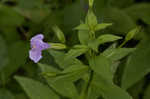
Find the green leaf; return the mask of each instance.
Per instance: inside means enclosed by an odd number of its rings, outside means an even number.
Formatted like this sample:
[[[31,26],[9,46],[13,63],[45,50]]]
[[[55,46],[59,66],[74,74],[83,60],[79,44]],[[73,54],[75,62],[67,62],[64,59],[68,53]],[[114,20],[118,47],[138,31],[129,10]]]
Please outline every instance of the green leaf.
[[[112,7],[105,7],[105,5],[103,9],[96,9],[97,14],[96,14],[98,18],[99,18],[105,23],[113,23],[113,25],[107,30],[110,30],[106,32],[108,32],[120,34],[124,34],[128,32],[130,30],[136,27],[136,25],[134,21],[133,21],[131,17],[122,10]],[[99,11],[101,10],[102,10],[100,14]]]
[[[55,68],[50,65],[42,64],[40,63],[38,64],[41,70],[43,76],[48,77],[50,78],[50,76],[52,81],[53,80],[56,78],[51,78],[53,77],[57,77],[57,79],[60,78],[58,79],[62,78],[67,80],[71,82],[77,81],[79,79],[89,70],[88,66],[81,64],[76,64],[72,65],[67,68],[66,68],[62,71],[59,70]]]
[[[89,67],[88,66],[79,64],[75,64],[77,65],[73,65],[65,69],[61,72],[61,74],[65,74],[64,77],[64,79],[66,79],[73,82],[78,80],[83,77],[83,76],[87,71],[88,73]]]
[[[59,99],[59,97],[47,86],[39,82],[32,79],[23,77],[15,76],[15,78],[23,88],[29,97],[31,99]]]
[[[141,19],[148,24],[150,24],[150,20],[149,16],[150,16],[149,10],[150,8],[150,4],[146,3],[137,3],[139,4],[135,4],[131,6],[126,8],[127,9],[124,9],[127,14],[131,16],[133,20],[137,21],[137,20]]]
[[[67,42],[66,41],[64,34],[59,27],[55,25],[55,26],[52,27],[53,31],[57,34],[56,35],[61,42],[63,43]]]
[[[59,72],[60,74],[60,70],[58,70],[58,69],[53,67],[53,66],[45,64],[39,63],[38,64],[38,65],[40,68],[43,76],[49,76],[47,77],[56,76]]]
[[[90,66],[94,72],[95,72],[106,79],[107,80],[111,82],[112,82],[113,75],[111,71],[111,63],[105,56],[101,55],[94,57],[89,60],[90,64]]]
[[[14,95],[9,91],[5,89],[0,89],[0,99],[15,99]]]
[[[5,78],[6,81],[10,75],[18,70],[19,67],[25,64],[26,59],[28,55],[28,48],[27,43],[21,41],[17,41],[19,42],[14,43],[10,46],[8,47],[8,51],[9,61],[10,59],[9,63],[4,66],[3,67],[0,71],[0,73],[2,73]]]
[[[92,7],[93,7],[94,0],[89,0],[89,6]]]
[[[138,28],[140,27],[137,27],[129,31],[125,38],[125,41],[129,41],[130,40],[134,37],[136,33],[138,33],[140,29]]]
[[[89,42],[88,46],[94,50],[98,52],[98,48],[100,44],[105,44],[103,43],[111,42],[121,39],[121,37],[110,34],[106,34],[104,35],[99,36],[96,40],[95,40],[91,42]]]
[[[89,30],[89,28],[87,24],[81,24],[78,26],[74,28],[77,30]]]
[[[9,59],[8,61],[8,55],[5,41],[4,40],[1,36],[0,34],[0,71],[2,67],[3,69],[3,65],[4,66],[8,63]]]
[[[42,4],[44,3],[40,0],[32,0],[28,1],[24,0],[20,0],[18,1],[17,2],[17,6],[14,7],[14,8],[18,13],[27,18],[31,20],[32,22],[39,23],[50,14],[51,10],[45,5]]]
[[[87,94],[87,99],[97,99],[101,96],[99,91],[97,87],[92,85],[90,87],[89,85],[88,96]],[[100,99],[101,99],[101,98],[100,97]]]
[[[89,10],[87,15],[86,18],[85,23],[89,26],[91,30],[94,30],[95,26],[98,24],[97,19],[97,18],[93,12],[92,10]]]
[[[121,8],[125,8],[129,6],[134,3],[134,0],[111,0],[108,2],[112,5],[110,6],[113,6]]]
[[[65,53],[63,52],[51,50],[49,50],[49,53],[54,57],[55,61],[59,66],[60,68],[64,68],[63,69],[75,64],[82,64],[78,59],[74,58],[67,60],[67,62],[65,61],[63,61],[65,57]]]
[[[0,14],[1,12],[0,19],[0,26],[2,29],[8,27],[6,28],[13,26],[17,26],[21,25],[24,21],[24,20],[23,16],[22,16],[15,11],[15,10],[10,7],[6,6],[0,4]]]
[[[65,56],[64,60],[66,61],[70,59],[75,58],[87,52],[89,49],[87,46],[83,45],[76,45],[72,48],[74,49],[69,50],[67,54]]]
[[[146,90],[144,94],[144,98],[142,99],[149,99],[150,97],[150,93],[149,95],[150,91],[150,85],[149,84],[147,88],[146,89]]]
[[[66,27],[69,28],[69,26],[71,30],[73,28],[80,24],[80,21],[83,17],[84,19],[85,12],[83,8],[83,6],[81,6],[81,4],[80,0],[76,0],[74,3],[70,4],[64,8],[64,15],[63,19],[64,17],[64,22],[63,22]]]
[[[125,67],[124,72],[121,83],[122,88],[127,89],[131,87],[133,85],[138,81],[142,79],[146,74],[150,72],[150,60],[149,62],[150,56],[150,43],[149,45],[150,39],[146,40],[141,41],[137,47],[137,50],[129,57]]]
[[[57,92],[63,96],[73,99],[77,99],[78,95],[77,91],[74,84],[62,76],[58,77],[57,77],[53,79],[49,78],[46,78],[47,81],[49,85],[50,86]]]
[[[128,55],[130,53],[136,50],[134,49],[136,48],[112,48],[114,49],[110,49],[103,52],[102,55],[110,59],[112,62],[117,61]]]
[[[79,30],[78,33],[78,37],[81,44],[87,45],[90,39],[89,31],[85,30]]]
[[[107,27],[112,25],[112,23],[100,23],[102,24],[97,24],[95,28],[95,31],[97,31],[107,28]]]
[[[132,97],[125,91],[119,87],[111,83],[109,83],[104,79],[100,76],[94,75],[93,80],[91,83],[91,86],[94,86],[98,92],[102,95],[104,99],[132,99]]]

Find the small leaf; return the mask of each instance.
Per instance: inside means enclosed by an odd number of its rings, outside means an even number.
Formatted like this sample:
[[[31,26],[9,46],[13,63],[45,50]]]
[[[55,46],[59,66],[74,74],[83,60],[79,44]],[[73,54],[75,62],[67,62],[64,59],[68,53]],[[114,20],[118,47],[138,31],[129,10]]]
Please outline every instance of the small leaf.
[[[86,18],[86,22],[85,23],[89,26],[91,30],[94,30],[95,26],[98,24],[97,19],[97,18],[93,12],[92,10],[89,10],[87,15]]]
[[[78,80],[83,77],[83,76],[87,71],[88,73],[89,67],[88,66],[80,64],[75,64],[77,65],[73,65],[65,69],[60,73],[65,74],[64,77],[64,79],[68,79],[68,80],[73,82]]]
[[[49,76],[47,77],[56,76],[59,72],[60,74],[60,70],[57,69],[49,65],[45,64],[38,63],[38,65],[40,68],[43,76]]]
[[[78,59],[74,58],[68,59],[67,61],[63,61],[65,57],[66,56],[64,52],[63,52],[52,50],[50,48],[49,52],[54,58],[56,63],[58,64],[60,68],[64,68],[63,69],[75,64],[82,64]]]
[[[72,48],[74,49],[69,50],[69,51],[65,56],[64,60],[69,60],[67,59],[75,58],[87,52],[89,49],[87,46],[83,45],[76,45]]]
[[[126,36],[125,41],[129,41],[130,40],[134,37],[136,33],[138,33],[140,29],[138,28],[140,27],[137,27],[128,32],[128,34]]]
[[[54,26],[52,27],[53,31],[57,34],[56,35],[61,42],[63,43],[67,42],[66,41],[64,34],[58,26]]]
[[[15,78],[23,88],[27,94],[31,99],[59,99],[59,97],[47,86],[37,81],[27,78],[23,77],[15,76]]]
[[[89,5],[92,9],[94,1],[94,0],[89,0]]]
[[[81,24],[78,26],[74,28],[77,30],[89,30],[89,28],[87,24]]]
[[[106,28],[112,25],[112,23],[100,23],[102,24],[97,24],[95,28],[95,31],[98,31]]]
[[[95,40],[91,42],[89,42],[88,46],[94,50],[98,52],[98,48],[100,44],[105,44],[103,43],[111,42],[121,39],[121,37],[110,34],[107,34],[100,36]]]

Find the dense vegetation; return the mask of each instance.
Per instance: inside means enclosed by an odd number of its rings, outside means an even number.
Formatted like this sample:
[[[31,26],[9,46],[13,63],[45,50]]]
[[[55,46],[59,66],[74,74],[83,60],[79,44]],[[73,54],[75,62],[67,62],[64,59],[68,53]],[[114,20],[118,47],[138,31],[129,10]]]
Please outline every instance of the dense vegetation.
[[[0,99],[149,99],[150,97],[150,30],[150,4],[149,0],[93,0],[69,0],[0,0]],[[29,57],[29,52],[31,48],[30,39],[38,34],[44,34],[44,42],[50,43],[50,48],[42,51],[42,58],[38,63],[34,63]]]

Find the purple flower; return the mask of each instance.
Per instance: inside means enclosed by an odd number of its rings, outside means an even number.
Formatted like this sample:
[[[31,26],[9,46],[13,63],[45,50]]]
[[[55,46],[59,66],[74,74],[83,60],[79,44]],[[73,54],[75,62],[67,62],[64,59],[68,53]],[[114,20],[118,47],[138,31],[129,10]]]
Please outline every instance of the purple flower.
[[[42,57],[42,51],[51,47],[50,46],[48,43],[43,42],[44,37],[43,34],[39,34],[37,35],[31,38],[33,39],[30,40],[31,48],[32,48],[29,52],[29,56],[31,60],[33,60],[36,64],[39,60],[40,62],[40,60]]]

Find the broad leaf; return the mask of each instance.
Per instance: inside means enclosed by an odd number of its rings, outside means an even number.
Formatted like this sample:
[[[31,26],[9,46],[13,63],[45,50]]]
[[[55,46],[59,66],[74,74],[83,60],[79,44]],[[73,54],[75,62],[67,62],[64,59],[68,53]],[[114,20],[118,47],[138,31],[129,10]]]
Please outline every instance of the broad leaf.
[[[133,20],[137,21],[137,20],[141,19],[148,24],[150,24],[150,20],[149,16],[150,16],[149,10],[150,8],[150,4],[146,3],[138,3],[140,4],[135,4],[125,9],[124,9],[128,15],[130,15],[133,19]]]
[[[117,61],[125,57],[126,56],[130,53],[136,50],[134,49],[136,48],[113,48],[108,50],[107,50],[102,53],[105,57],[109,58],[112,62]]]
[[[19,42],[14,43],[10,46],[8,47],[8,51],[9,61],[10,59],[9,63],[4,66],[3,67],[0,71],[2,73],[6,80],[7,80],[10,75],[18,70],[19,67],[25,64],[26,59],[28,55],[28,48],[27,43],[19,41]]]
[[[149,84],[147,88],[146,89],[146,90],[144,94],[144,98],[142,99],[149,99],[150,97],[150,93],[149,95],[150,91],[150,85]]]
[[[16,76],[15,78],[23,88],[29,97],[31,99],[59,99],[59,97],[47,86],[43,84],[38,81],[35,81],[35,80],[23,77]]]
[[[4,67],[8,62],[8,55],[5,41],[4,40],[1,36],[0,34],[0,71],[2,67],[3,69],[3,65]]]
[[[90,64],[90,66],[93,70],[95,72],[109,81],[112,82],[113,74],[112,76],[111,67],[111,63],[105,56],[101,55],[94,57],[89,60]]]
[[[0,99],[15,99],[15,96],[9,91],[5,89],[0,89]]]
[[[122,79],[122,88],[127,89],[137,82],[138,81],[142,79],[146,74],[150,72],[150,60],[149,62],[150,56],[150,43],[149,45],[150,40],[148,39],[149,40],[144,40],[137,46],[137,50],[130,56],[132,57],[129,57],[125,68],[124,71],[124,73]]]
[[[108,83],[104,78],[100,76],[94,75],[93,80],[91,83],[91,86],[94,86],[96,88],[100,95],[101,95],[105,98],[103,99],[132,99],[132,98],[126,91],[115,85],[111,83]]]
[[[46,78],[47,81],[50,87],[51,87],[57,92],[63,96],[70,98],[75,99],[78,97],[78,94],[76,89],[74,83],[70,82],[69,80],[65,79],[64,78],[60,76],[60,77],[55,78],[51,79],[52,78]]]

